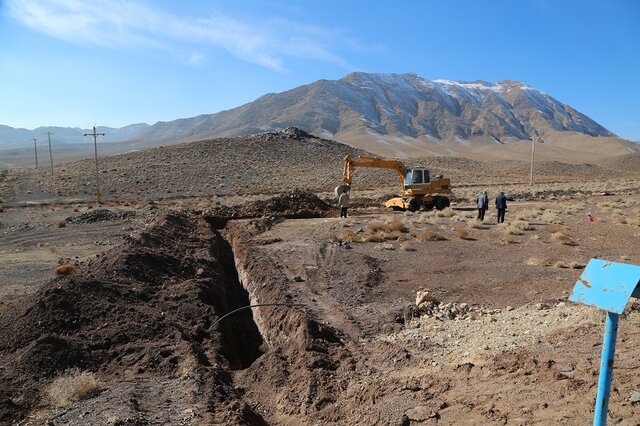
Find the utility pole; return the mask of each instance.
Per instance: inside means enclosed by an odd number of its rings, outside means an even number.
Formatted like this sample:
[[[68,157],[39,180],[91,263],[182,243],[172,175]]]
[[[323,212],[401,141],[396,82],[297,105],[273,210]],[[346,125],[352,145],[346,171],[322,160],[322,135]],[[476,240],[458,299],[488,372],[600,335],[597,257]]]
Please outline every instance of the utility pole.
[[[100,195],[99,172],[98,160],[97,149],[97,136],[104,136],[106,133],[97,133],[95,125],[94,124],[92,133],[85,133],[84,136],[93,136],[94,144],[95,159],[96,171],[96,195],[97,203],[100,204],[101,202]]]
[[[531,141],[532,139],[531,159],[530,176],[530,180],[529,185],[533,185],[534,162],[535,147],[536,141],[538,137],[537,134],[533,136],[532,135]]]
[[[38,169],[38,163],[37,150],[37,146],[36,141],[37,143],[37,138],[33,138],[34,144],[35,159],[36,169]]]
[[[51,137],[50,139],[51,134],[55,134],[53,132],[49,131],[43,133],[46,133],[48,136],[48,141],[50,157],[51,173],[53,176],[53,165],[52,154],[51,141]]]

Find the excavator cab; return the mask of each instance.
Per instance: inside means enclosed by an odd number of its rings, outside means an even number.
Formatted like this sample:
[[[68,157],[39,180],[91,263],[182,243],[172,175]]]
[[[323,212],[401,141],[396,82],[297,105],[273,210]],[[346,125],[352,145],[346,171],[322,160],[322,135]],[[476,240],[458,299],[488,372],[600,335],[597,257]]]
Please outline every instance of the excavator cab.
[[[430,183],[429,170],[424,168],[411,168],[407,170],[405,176],[405,187],[410,187],[413,185],[426,184]]]

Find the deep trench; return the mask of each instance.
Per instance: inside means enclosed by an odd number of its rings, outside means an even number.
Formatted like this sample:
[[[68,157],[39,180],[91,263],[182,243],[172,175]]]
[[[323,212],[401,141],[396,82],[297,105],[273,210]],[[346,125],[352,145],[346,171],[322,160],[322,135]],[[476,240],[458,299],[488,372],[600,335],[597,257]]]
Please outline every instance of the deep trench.
[[[223,319],[217,326],[221,333],[222,340],[222,353],[228,361],[231,370],[241,370],[247,368],[264,353],[262,349],[263,339],[253,317],[252,309],[244,309]],[[238,308],[250,305],[249,294],[240,281],[238,276],[231,244],[220,236],[218,258],[224,272],[225,311],[218,313],[219,317]]]

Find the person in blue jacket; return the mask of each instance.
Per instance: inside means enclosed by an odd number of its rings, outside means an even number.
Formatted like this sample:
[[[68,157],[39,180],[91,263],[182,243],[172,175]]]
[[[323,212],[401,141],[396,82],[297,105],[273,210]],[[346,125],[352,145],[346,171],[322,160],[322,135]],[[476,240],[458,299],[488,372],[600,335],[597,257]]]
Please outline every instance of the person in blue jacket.
[[[502,223],[504,222],[505,214],[507,207],[507,200],[505,195],[504,192],[500,192],[498,196],[496,198],[495,203],[497,210],[497,221],[498,223]]]

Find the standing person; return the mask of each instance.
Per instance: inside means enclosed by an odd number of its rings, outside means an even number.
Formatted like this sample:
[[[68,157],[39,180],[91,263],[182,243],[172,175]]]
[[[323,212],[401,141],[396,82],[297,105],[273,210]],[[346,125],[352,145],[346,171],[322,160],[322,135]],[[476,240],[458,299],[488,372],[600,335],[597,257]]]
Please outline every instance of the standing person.
[[[340,208],[340,217],[343,218],[347,218],[347,212],[349,205],[349,194],[347,189],[345,189],[340,195],[338,201],[338,205]]]
[[[489,201],[487,191],[483,191],[485,192],[482,192],[476,197],[476,201],[478,210],[478,214],[477,219],[481,221],[485,220],[484,219],[485,213],[488,208],[488,205]]]
[[[502,223],[504,222],[505,214],[507,207],[507,201],[504,192],[500,192],[498,196],[496,198],[495,203],[497,210],[497,221],[498,223]]]

